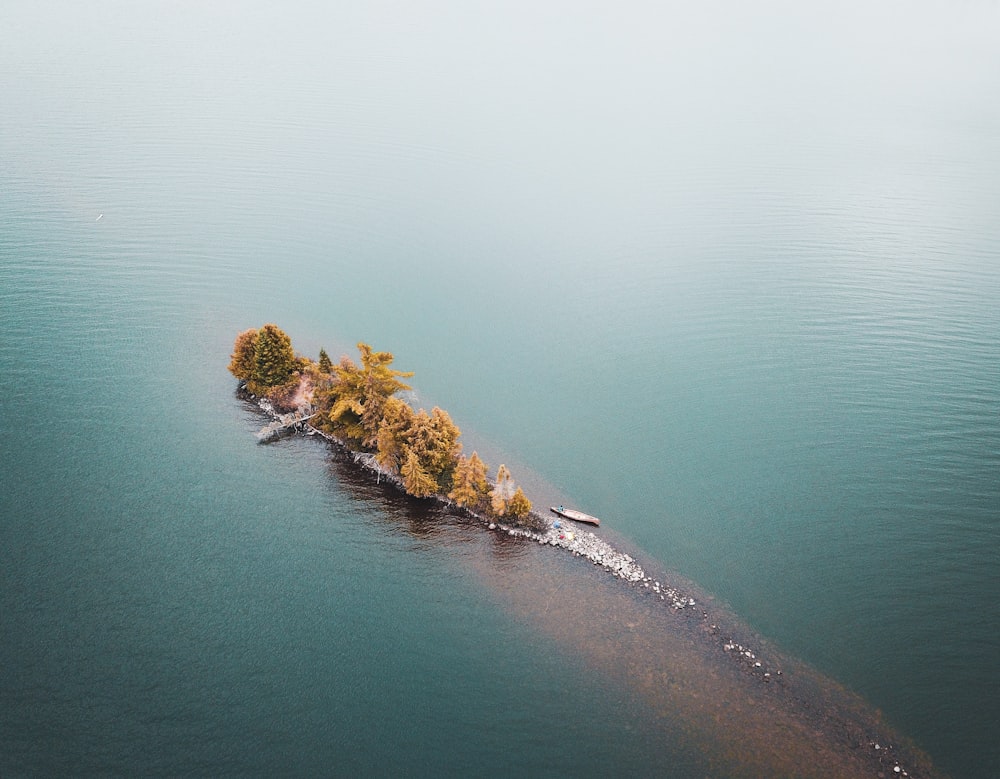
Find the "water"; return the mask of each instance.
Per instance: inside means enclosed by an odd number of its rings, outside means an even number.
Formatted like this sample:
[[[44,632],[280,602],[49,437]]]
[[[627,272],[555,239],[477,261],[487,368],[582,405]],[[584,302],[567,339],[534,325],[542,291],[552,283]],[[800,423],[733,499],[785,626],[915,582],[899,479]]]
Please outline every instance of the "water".
[[[669,694],[643,681],[663,673],[645,650],[671,629],[639,611],[627,629],[603,617],[632,608],[589,571],[506,546],[351,479],[312,440],[255,447],[256,418],[235,399],[224,367],[236,331],[276,320],[304,352],[346,353],[363,338],[413,370],[421,402],[447,407],[472,443],[509,462],[542,505],[550,494],[593,513],[662,568],[691,579],[783,650],[859,694],[954,777],[997,775],[1000,461],[1000,230],[998,10],[984,5],[914,5],[668,9],[631,5],[618,9],[302,7],[218,9],[110,3],[84,8],[13,4],[0,11],[0,463],[2,528],[0,680],[2,773],[412,773],[732,775],[742,741],[719,739],[678,680],[701,658],[672,643]],[[740,697],[740,684],[704,662],[704,697]],[[572,605],[586,591],[599,619]]]

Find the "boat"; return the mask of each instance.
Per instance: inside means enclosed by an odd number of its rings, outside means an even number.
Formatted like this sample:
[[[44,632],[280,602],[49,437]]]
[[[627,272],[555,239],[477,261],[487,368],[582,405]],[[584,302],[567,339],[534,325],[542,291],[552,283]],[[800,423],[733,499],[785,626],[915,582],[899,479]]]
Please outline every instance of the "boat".
[[[561,517],[575,521],[596,526],[600,526],[600,521],[597,517],[572,509],[567,509],[560,505],[557,507],[550,507],[550,511]]]

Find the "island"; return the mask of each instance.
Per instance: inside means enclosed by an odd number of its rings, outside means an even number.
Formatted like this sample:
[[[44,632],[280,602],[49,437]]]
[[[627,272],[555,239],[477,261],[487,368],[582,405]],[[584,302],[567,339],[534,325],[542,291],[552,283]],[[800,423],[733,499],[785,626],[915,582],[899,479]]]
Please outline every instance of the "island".
[[[402,380],[414,374],[393,369],[393,354],[375,351],[367,344],[359,342],[360,365],[344,355],[336,365],[322,348],[316,361],[296,353],[287,334],[270,322],[259,329],[247,329],[236,337],[228,369],[240,382],[237,393],[273,420],[259,431],[258,440],[265,442],[292,430],[320,436],[344,452],[357,464],[411,496],[436,501],[487,526],[490,530],[560,548],[585,559],[627,582],[643,584],[676,610],[694,608],[695,600],[686,593],[649,578],[636,560],[591,532],[576,531],[535,511],[530,500],[515,482],[509,468],[501,463],[494,478],[488,477],[488,467],[474,450],[467,458],[458,440],[462,432],[443,409],[415,409],[398,395],[411,388]]]
[[[594,517],[559,506],[557,520],[537,513],[507,467],[501,463],[493,479],[476,451],[466,457],[459,441],[461,432],[444,409],[415,409],[401,395],[411,387],[403,381],[414,374],[393,369],[393,354],[359,342],[360,364],[345,356],[335,365],[323,348],[316,361],[295,353],[289,336],[273,323],[241,332],[236,338],[228,369],[240,381],[236,393],[272,419],[257,435],[263,443],[290,431],[321,436],[365,469],[416,499],[440,501],[451,511],[480,522],[491,531],[553,547],[585,559],[633,587],[636,595],[668,609],[681,620],[677,626],[708,646],[757,691],[753,698],[788,735],[774,759],[790,766],[807,765],[814,754],[831,760],[832,775],[854,775],[918,777],[935,775],[927,756],[885,726],[878,711],[872,712],[858,698],[772,650],[764,650],[721,608],[695,600],[688,586],[649,576],[637,561],[588,530],[571,530],[566,519]],[[757,747],[762,749],[774,736],[767,733]],[[833,768],[842,761],[850,769]]]
[[[305,422],[316,431],[326,434],[380,470],[412,497],[441,497],[470,512],[530,528],[541,529],[540,517],[532,511],[532,504],[504,464],[500,465],[493,480],[487,478],[487,466],[475,451],[469,456],[462,455],[461,432],[447,412],[435,406],[430,412],[414,408],[397,395],[412,388],[401,380],[414,374],[392,368],[393,354],[359,342],[360,366],[345,355],[336,365],[322,348],[316,361],[294,353],[290,337],[273,323],[260,328],[243,331],[237,336],[228,370],[243,382],[245,391],[268,402],[279,417],[270,432]]]

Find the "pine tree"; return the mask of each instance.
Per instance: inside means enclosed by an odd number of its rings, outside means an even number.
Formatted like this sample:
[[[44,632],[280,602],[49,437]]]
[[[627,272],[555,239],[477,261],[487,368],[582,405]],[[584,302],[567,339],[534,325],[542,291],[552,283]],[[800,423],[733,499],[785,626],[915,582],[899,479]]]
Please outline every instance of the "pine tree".
[[[528,516],[532,508],[532,504],[519,486],[507,505],[507,513],[519,519],[523,519]]]
[[[448,413],[438,407],[433,407],[430,418],[430,428],[432,436],[432,444],[428,452],[428,469],[441,481],[447,482],[456,464],[462,448],[462,444],[458,442],[461,432]]]
[[[377,445],[377,452],[376,457],[381,466],[397,471],[406,460],[406,455],[409,450],[408,435],[413,423],[414,412],[410,406],[398,398],[390,397],[386,402],[382,423],[379,428],[376,441]]]
[[[400,471],[403,481],[404,487],[408,493],[417,497],[427,497],[435,493],[437,485],[435,479],[422,468],[416,453],[411,450],[407,452],[406,459]]]
[[[364,448],[374,448],[377,444],[378,434],[388,399],[398,391],[411,389],[398,378],[413,376],[411,372],[398,371],[389,367],[394,358],[390,352],[374,352],[369,345],[359,342],[358,346],[363,364],[359,367],[346,357],[334,370],[337,380],[323,399],[324,404],[329,407],[328,426],[333,432],[358,441]]]
[[[256,347],[258,332],[254,327],[239,333],[236,339],[228,370],[237,378],[245,382],[254,378],[256,367]]]
[[[488,493],[489,487],[486,477],[486,467],[475,450],[469,458],[460,457],[457,462],[452,475],[453,490],[447,496],[460,506],[474,506]]]
[[[382,420],[386,401],[397,392],[412,389],[409,385],[399,381],[400,377],[406,378],[414,376],[412,372],[402,372],[389,367],[395,358],[391,352],[374,352],[370,346],[359,342],[358,347],[361,354],[363,379],[362,392],[362,425],[366,434],[362,444],[367,447],[375,446],[379,426]]]
[[[297,365],[290,337],[274,324],[267,324],[256,334],[255,367],[251,384],[251,390],[262,394],[269,388],[285,384],[290,378],[293,371]]]
[[[321,348],[319,354],[318,366],[321,373],[326,374],[331,374],[333,371],[333,365],[331,360],[325,349]]]

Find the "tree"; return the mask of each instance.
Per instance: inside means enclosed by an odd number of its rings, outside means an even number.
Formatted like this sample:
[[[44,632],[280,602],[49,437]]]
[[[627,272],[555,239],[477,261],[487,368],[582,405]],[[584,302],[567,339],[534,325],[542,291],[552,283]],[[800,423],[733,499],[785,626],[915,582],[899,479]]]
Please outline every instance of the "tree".
[[[365,448],[375,448],[387,400],[399,391],[411,388],[398,379],[413,376],[412,372],[402,372],[389,367],[394,358],[390,352],[374,352],[369,345],[360,342],[357,347],[361,353],[362,363],[360,367],[345,357],[334,370],[337,380],[323,400],[329,408],[327,416],[331,430],[359,442]]]
[[[457,460],[452,476],[453,489],[447,496],[460,506],[474,506],[489,492],[489,486],[486,476],[486,467],[475,450],[469,458],[461,457]]]
[[[325,349],[321,348],[319,354],[318,366],[321,373],[328,374],[333,373],[333,365],[331,360]]]
[[[254,328],[240,332],[236,339],[228,370],[237,378],[244,381],[252,380],[255,376],[256,364],[256,347],[258,331]]]
[[[252,381],[247,385],[258,394],[263,394],[269,388],[282,385],[289,381],[292,373],[298,365],[291,344],[291,338],[274,324],[267,324],[256,334],[255,365]]]
[[[382,423],[379,428],[376,441],[377,445],[377,451],[376,458],[382,466],[397,471],[405,461],[409,449],[408,435],[413,425],[414,412],[410,406],[398,398],[390,397],[386,402]]]
[[[515,488],[509,469],[502,463],[498,469],[495,486],[490,494],[492,511],[498,516],[506,516],[508,508],[508,503],[515,493]]]
[[[363,445],[374,446],[382,419],[386,401],[397,392],[412,389],[409,385],[399,381],[399,377],[408,378],[413,376],[413,372],[402,372],[389,367],[395,358],[391,352],[374,352],[370,346],[360,342],[358,346],[362,360],[362,422],[366,435]]]
[[[414,451],[410,450],[400,472],[403,480],[404,487],[408,493],[417,497],[428,497],[436,492],[437,484],[435,479],[422,468],[418,456]]]
[[[510,515],[522,520],[528,516],[532,508],[532,504],[520,487],[518,487],[507,505],[507,513]]]
[[[461,432],[447,413],[438,407],[434,407],[430,415],[421,409],[414,419],[413,445],[420,456],[422,464],[427,471],[439,481],[441,487],[448,483],[451,473],[455,466],[462,447],[458,440]]]
[[[416,412],[407,404],[398,398],[390,397],[385,400],[382,420],[376,432],[377,460],[383,466],[403,473],[403,467],[419,467],[421,474],[433,480],[437,491],[450,482],[450,476],[456,464],[461,447],[457,440],[461,432],[447,413],[435,407],[430,415],[423,408]]]
[[[301,370],[309,362],[303,358],[296,358],[294,354],[289,336],[273,324],[266,324],[260,330],[249,329],[240,333],[236,339],[228,368],[233,375],[246,382],[247,388],[253,393],[259,395],[268,395],[272,389],[288,384],[296,370]]]
[[[475,451],[468,459],[461,455],[460,430],[445,410],[435,406],[430,413],[423,409],[415,410],[395,394],[411,388],[401,380],[414,374],[390,368],[394,358],[391,352],[376,352],[366,343],[359,343],[360,366],[345,356],[335,367],[324,349],[320,349],[318,365],[305,357],[295,357],[289,336],[271,322],[258,329],[243,330],[236,338],[228,370],[244,382],[251,393],[268,396],[277,410],[308,397],[319,408],[316,424],[348,440],[350,445],[373,451],[380,464],[399,476],[407,493],[420,497],[443,493],[450,487],[448,497],[460,506],[482,507],[488,495],[492,512],[498,516],[528,517],[532,504],[515,484],[506,465],[500,465],[492,492],[486,476],[486,466]]]

